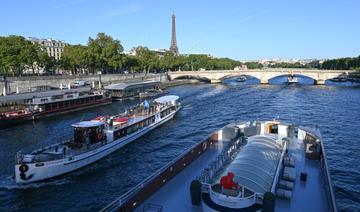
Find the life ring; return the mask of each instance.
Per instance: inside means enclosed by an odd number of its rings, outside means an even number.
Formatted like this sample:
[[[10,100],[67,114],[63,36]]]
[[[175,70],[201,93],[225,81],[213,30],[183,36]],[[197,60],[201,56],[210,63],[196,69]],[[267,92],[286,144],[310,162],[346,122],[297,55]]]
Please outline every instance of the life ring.
[[[97,138],[99,139],[97,140],[101,140],[103,137],[101,133],[98,133]]]
[[[203,144],[202,142],[202,150],[205,151],[207,146],[205,141]]]
[[[19,166],[19,171],[22,173],[26,172],[30,169],[29,168],[27,165],[23,164]]]

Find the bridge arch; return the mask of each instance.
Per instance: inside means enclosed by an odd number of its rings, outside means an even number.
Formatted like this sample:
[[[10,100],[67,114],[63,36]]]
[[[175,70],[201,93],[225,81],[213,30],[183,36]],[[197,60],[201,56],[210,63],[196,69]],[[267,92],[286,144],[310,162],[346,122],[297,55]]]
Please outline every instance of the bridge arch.
[[[219,80],[223,81],[230,78],[234,77],[238,77],[243,76],[250,77],[248,76],[255,78],[260,81],[261,81],[261,76],[260,74],[252,73],[233,73],[235,74],[231,74],[225,75],[226,76],[220,78]]]
[[[213,83],[218,83],[227,78],[234,77],[242,75],[250,76],[259,79],[261,84],[267,84],[272,78],[284,75],[291,73],[295,75],[299,75],[303,76],[308,77],[314,80],[316,84],[324,84],[326,80],[337,77],[345,72],[346,75],[350,71],[332,70],[326,70],[304,69],[250,69],[248,70],[222,70],[214,71],[216,70],[202,71],[186,71],[172,72],[168,73],[169,79],[176,79],[187,76],[196,79],[204,80],[209,81]]]
[[[297,77],[301,76],[299,77],[305,77],[310,79],[314,81],[315,82],[318,80],[312,76],[310,76],[306,74],[293,74],[293,76]],[[268,79],[268,81],[271,81],[275,79],[275,78],[282,77],[286,77],[290,74],[282,74],[278,75]]]
[[[193,79],[203,82],[211,82],[211,79],[208,78],[203,76],[193,75],[179,75],[181,76],[177,76],[169,79],[174,80],[178,80],[189,79]]]

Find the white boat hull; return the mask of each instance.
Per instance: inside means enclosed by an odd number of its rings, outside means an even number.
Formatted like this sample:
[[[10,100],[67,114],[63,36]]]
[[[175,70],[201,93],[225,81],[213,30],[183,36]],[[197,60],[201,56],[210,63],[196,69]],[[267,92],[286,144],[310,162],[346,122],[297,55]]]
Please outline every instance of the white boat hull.
[[[95,162],[103,158],[150,131],[168,121],[174,117],[174,116],[180,108],[180,106],[178,109],[157,122],[132,134],[114,141],[108,143],[92,151],[87,152],[73,157],[67,156],[66,158],[58,160],[40,163],[33,163],[19,164],[15,165],[15,179],[17,183],[27,183],[40,181],[59,176],[76,170],[86,166]]]

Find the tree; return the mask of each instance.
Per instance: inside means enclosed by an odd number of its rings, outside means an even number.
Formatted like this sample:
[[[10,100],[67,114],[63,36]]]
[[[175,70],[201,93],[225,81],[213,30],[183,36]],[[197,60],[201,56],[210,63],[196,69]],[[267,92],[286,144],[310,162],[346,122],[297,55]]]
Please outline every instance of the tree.
[[[120,69],[121,67],[123,47],[119,40],[115,40],[110,36],[109,36],[104,33],[98,33],[96,38],[94,39],[90,37],[88,42],[87,57],[87,63],[94,74],[95,70],[97,70],[106,73],[116,70]]]
[[[324,61],[320,66],[321,69],[327,69],[350,70],[348,69],[355,70],[360,69],[360,55],[359,57],[349,58],[341,58],[329,60]]]
[[[260,69],[264,66],[263,65],[257,62],[248,62],[244,63],[247,65],[247,68],[252,69]]]
[[[137,56],[139,60],[139,64],[142,69],[145,73],[145,74],[149,73],[150,70],[157,69],[159,66],[159,61],[158,57],[155,53],[151,51],[146,47],[145,47],[140,46],[135,48],[136,56]]]
[[[45,58],[46,56],[44,51],[38,44],[34,44],[23,37],[19,36],[12,35],[5,37],[0,37],[0,74],[10,75],[8,74],[16,75],[20,75],[25,68],[30,67],[34,69],[41,64],[40,58]]]
[[[87,48],[86,46],[78,45],[68,45],[64,47],[64,49],[60,62],[61,66],[65,69],[71,70],[71,74],[77,74],[83,70],[87,68]]]
[[[139,59],[135,56],[130,55],[126,55],[122,57],[122,61],[123,67],[128,69],[129,70],[133,73],[140,70],[140,64]]]

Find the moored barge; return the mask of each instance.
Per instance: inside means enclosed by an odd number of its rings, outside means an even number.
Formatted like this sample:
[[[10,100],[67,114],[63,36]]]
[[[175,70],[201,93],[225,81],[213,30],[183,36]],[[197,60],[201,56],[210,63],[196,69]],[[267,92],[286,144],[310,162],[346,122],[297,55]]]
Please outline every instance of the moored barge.
[[[13,125],[24,122],[39,119],[50,116],[62,114],[76,111],[99,106],[109,104],[112,102],[111,96],[107,92],[101,91],[84,91],[80,92],[69,92],[62,94],[45,97],[35,97],[31,99],[25,104],[25,108],[17,110],[0,113],[0,126],[6,126]]]

